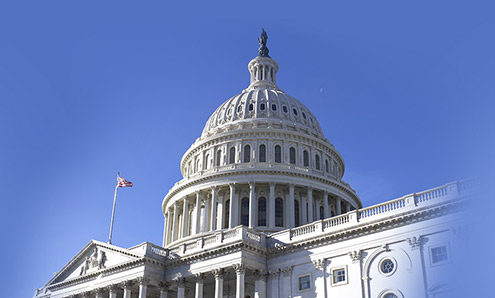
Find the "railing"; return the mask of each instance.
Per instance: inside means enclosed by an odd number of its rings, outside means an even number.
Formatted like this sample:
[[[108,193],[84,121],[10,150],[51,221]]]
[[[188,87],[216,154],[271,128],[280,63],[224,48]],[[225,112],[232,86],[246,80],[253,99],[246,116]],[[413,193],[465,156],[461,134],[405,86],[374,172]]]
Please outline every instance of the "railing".
[[[150,247],[150,250],[153,254],[166,257],[168,255],[168,251],[167,250],[160,247],[154,246],[154,245]]]
[[[427,191],[419,193],[415,195],[415,200],[417,203],[421,203],[427,201],[444,196],[448,194],[449,190],[448,191],[449,185]]]
[[[344,214],[344,215],[333,217],[323,220],[323,228],[324,230],[329,228],[341,225],[349,222],[349,218],[348,214]]]
[[[401,198],[394,200],[373,206],[358,210],[358,219],[366,218],[388,212],[402,208],[406,206],[406,202],[405,198]]]
[[[311,224],[307,225],[291,229],[291,234],[290,232],[291,238],[301,236],[306,234],[313,233],[315,230],[315,226],[314,224]]]

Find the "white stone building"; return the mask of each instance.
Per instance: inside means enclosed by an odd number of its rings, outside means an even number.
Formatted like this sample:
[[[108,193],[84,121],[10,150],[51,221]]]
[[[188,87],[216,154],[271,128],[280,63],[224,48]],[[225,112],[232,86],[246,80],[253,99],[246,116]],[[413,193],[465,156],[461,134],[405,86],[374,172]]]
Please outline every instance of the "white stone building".
[[[465,181],[451,183],[433,189],[412,194],[374,206],[363,208],[361,200],[351,186],[342,180],[345,168],[342,157],[324,135],[316,118],[305,105],[279,89],[276,84],[277,62],[269,57],[264,32],[261,37],[259,55],[248,64],[252,82],[247,89],[223,103],[208,120],[202,134],[184,155],[180,167],[184,178],[173,186],[163,200],[164,232],[162,247],[147,242],[128,249],[92,240],[43,287],[37,290],[34,297],[125,297],[216,297],[256,298],[317,297],[361,297],[372,298],[417,297],[449,297],[449,285],[444,278],[460,255],[458,231],[461,224],[461,206],[470,193],[470,183]]]

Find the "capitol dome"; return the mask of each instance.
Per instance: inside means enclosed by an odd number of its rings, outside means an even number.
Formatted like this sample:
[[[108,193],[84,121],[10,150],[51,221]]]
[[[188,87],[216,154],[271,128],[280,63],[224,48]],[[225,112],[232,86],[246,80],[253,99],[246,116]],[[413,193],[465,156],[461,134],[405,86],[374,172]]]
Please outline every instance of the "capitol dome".
[[[198,234],[233,228],[240,225],[268,233],[272,233],[345,213],[362,207],[361,201],[351,186],[342,180],[345,168],[343,158],[325,136],[315,116],[306,106],[277,87],[276,76],[279,67],[277,62],[269,56],[266,44],[267,37],[264,30],[259,40],[260,44],[259,55],[248,63],[251,83],[242,93],[232,97],[218,107],[209,118],[201,135],[183,156],[180,167],[183,178],[173,186],[163,200],[162,210],[165,217],[164,246],[176,245]]]

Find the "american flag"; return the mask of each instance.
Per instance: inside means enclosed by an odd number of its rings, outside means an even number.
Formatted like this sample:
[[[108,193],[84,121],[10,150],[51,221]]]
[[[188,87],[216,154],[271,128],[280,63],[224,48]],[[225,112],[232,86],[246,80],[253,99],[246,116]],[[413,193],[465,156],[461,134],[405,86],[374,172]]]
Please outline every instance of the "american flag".
[[[123,178],[119,176],[117,181],[118,183],[118,187],[132,187],[133,185],[133,183],[129,181],[128,181]]]

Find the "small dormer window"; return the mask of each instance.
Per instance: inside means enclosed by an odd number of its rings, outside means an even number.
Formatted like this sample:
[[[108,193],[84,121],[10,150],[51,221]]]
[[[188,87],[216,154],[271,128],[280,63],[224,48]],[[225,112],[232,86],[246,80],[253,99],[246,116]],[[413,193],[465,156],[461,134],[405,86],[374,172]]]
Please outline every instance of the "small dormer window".
[[[304,119],[307,119],[306,115],[303,111],[302,114],[302,115]]]
[[[249,103],[248,110],[251,111],[254,109],[254,105],[251,103],[250,105]]]
[[[242,110],[242,105],[239,105],[237,109],[237,112],[240,113],[241,113],[243,109]]]
[[[277,105],[276,104],[272,104],[271,107],[272,110],[275,111],[277,110]]]
[[[295,116],[298,116],[298,113],[296,109],[294,108],[293,107],[293,112]]]
[[[232,113],[232,108],[229,108],[227,111],[227,116],[230,116]]]
[[[283,108],[282,107],[284,113],[288,113],[288,107],[284,105]]]
[[[265,105],[266,104],[262,103],[260,105],[260,110],[263,110],[261,111],[265,110]]]

